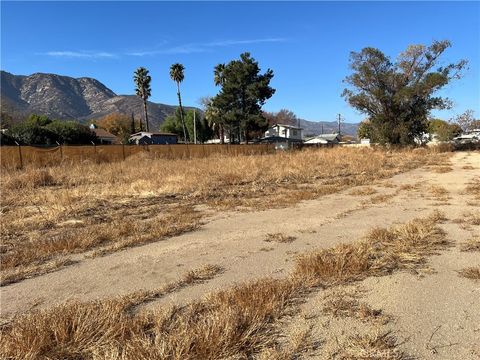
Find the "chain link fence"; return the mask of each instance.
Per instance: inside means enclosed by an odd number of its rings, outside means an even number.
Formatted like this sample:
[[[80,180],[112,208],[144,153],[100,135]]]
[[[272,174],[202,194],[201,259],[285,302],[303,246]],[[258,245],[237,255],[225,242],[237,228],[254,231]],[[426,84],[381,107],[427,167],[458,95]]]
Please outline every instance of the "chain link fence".
[[[73,146],[40,147],[30,146],[0,146],[0,159],[1,167],[8,169],[17,169],[29,166],[54,166],[63,163],[76,163],[85,161],[106,162],[122,161],[131,156],[145,151],[155,158],[177,159],[202,158],[217,154],[222,154],[227,156],[250,155],[255,155],[266,154],[275,152],[275,146],[271,144],[233,145],[227,144],[223,145],[217,144],[175,144],[173,145],[95,145]]]

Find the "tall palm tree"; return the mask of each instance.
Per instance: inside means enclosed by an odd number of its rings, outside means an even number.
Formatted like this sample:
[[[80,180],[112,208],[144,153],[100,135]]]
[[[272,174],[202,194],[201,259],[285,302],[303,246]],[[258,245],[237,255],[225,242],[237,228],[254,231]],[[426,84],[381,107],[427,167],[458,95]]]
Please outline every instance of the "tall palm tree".
[[[184,79],[184,69],[185,69],[183,65],[179,63],[176,63],[170,66],[170,76],[173,81],[177,84],[177,94],[179,102],[180,114],[182,125],[184,136],[184,140],[185,144],[187,142],[186,133],[183,110],[181,100],[180,88],[180,84]]]
[[[148,70],[143,67],[139,67],[134,73],[134,81],[136,88],[136,95],[142,98],[144,106],[145,119],[146,127],[146,131],[149,132],[149,127],[147,107],[147,101],[151,94],[151,89],[150,85],[151,81],[151,77]]]

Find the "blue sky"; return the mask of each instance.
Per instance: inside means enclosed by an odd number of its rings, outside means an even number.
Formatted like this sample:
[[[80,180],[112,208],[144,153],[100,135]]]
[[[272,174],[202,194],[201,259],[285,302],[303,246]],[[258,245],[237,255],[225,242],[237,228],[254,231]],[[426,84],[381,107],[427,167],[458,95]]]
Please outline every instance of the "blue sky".
[[[176,104],[176,87],[169,78],[169,66],[176,61],[186,66],[185,82],[181,85],[184,104],[197,106],[199,97],[215,94],[218,90],[213,84],[213,66],[238,57],[241,52],[249,51],[264,70],[271,67],[275,75],[271,85],[278,90],[263,108],[272,111],[288,108],[304,119],[332,121],[337,113],[341,113],[347,122],[357,122],[365,117],[349,107],[340,95],[344,87],[342,80],[349,74],[348,61],[350,51],[358,51],[367,46],[377,47],[393,58],[410,44],[430,44],[433,40],[449,39],[454,46],[444,53],[443,63],[452,62],[464,58],[469,60],[469,69],[461,80],[457,80],[440,93],[454,100],[454,109],[434,114],[446,119],[467,109],[475,109],[476,116],[480,116],[480,2],[207,2],[13,2],[1,1],[1,69],[16,74],[28,75],[37,72],[54,73],[76,77],[94,77],[118,94],[132,94],[134,90],[132,75],[136,67],[145,66],[150,70],[152,77],[152,101],[170,104]]]

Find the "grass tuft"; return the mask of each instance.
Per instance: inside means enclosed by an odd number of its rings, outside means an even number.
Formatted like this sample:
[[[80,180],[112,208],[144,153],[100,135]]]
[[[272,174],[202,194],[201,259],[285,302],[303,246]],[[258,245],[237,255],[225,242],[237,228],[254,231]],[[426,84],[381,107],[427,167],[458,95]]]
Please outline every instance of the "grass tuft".
[[[480,280],[480,266],[476,266],[478,267],[469,267],[462,269],[458,271],[459,275],[466,278],[474,280]]]
[[[470,239],[460,244],[460,247],[461,251],[468,252],[475,252],[480,251],[480,236],[476,236],[476,237]]]
[[[280,233],[268,233],[264,241],[269,242],[286,243],[290,243],[296,240],[296,237],[292,236],[290,236]]]

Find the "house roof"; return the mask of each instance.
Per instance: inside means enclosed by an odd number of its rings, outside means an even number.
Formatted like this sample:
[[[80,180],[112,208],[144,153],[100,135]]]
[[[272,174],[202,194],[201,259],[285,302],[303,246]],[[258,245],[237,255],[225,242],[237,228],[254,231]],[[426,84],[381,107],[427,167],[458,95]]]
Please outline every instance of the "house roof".
[[[131,135],[131,137],[136,137],[141,136],[139,137],[148,136],[148,137],[155,136],[179,136],[176,134],[164,132],[139,132]]]
[[[110,133],[104,129],[98,128],[92,128],[91,130],[93,131],[98,138],[112,140],[118,140],[118,137]]]
[[[279,126],[287,128],[295,129],[299,130],[303,130],[303,128],[295,126],[283,124],[275,124],[271,126],[271,128]]]
[[[339,136],[339,134],[337,133],[331,133],[329,134],[321,134],[316,136],[315,138],[322,139],[324,139],[328,141],[338,140]]]

